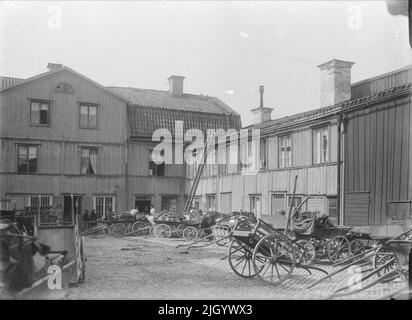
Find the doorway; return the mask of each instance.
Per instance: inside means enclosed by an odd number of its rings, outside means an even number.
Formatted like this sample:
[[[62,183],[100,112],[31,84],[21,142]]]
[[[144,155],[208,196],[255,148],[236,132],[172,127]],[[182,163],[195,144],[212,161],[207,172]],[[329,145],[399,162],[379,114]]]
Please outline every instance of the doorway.
[[[135,203],[134,208],[136,209],[140,212],[145,212],[143,213],[149,214],[150,210],[150,206],[152,203],[151,199],[153,198],[150,196],[135,196]]]

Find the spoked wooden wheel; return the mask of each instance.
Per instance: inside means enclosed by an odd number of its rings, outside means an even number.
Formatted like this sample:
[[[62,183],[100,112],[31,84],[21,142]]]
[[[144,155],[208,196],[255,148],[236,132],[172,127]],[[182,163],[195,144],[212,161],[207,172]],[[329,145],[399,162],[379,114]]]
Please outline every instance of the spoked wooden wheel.
[[[290,240],[282,235],[272,234],[261,239],[257,244],[253,252],[253,265],[258,277],[263,281],[274,285],[282,283],[292,275],[296,262],[294,247]]]
[[[165,224],[161,224],[156,226],[155,227],[153,231],[154,236],[160,238],[170,238],[171,236],[171,230],[169,226]]]
[[[189,226],[190,227],[186,227],[183,231],[183,239],[187,241],[193,241],[197,239],[199,234],[197,228]]]
[[[346,237],[339,235],[333,238],[327,242],[327,246],[326,251],[329,260],[335,263],[339,262],[347,258],[351,255],[351,247],[349,241]]]
[[[232,270],[238,275],[245,278],[250,278],[256,276],[256,273],[253,267],[252,259],[253,249],[250,247],[242,243],[235,239],[233,239],[229,246],[229,251],[228,258],[229,264]]]
[[[298,247],[295,253],[297,262],[305,266],[311,265],[314,261],[316,257],[316,250],[313,244],[308,240],[298,240],[296,243]]]
[[[126,225],[122,223],[116,223],[112,226],[111,230],[112,234],[118,236],[122,235],[126,233],[127,229]]]
[[[136,236],[144,236],[149,234],[149,225],[142,221],[138,221],[133,223],[131,228],[134,233],[132,233]]]
[[[360,239],[355,239],[351,241],[350,240],[351,253],[352,255],[356,255],[362,253],[365,249],[365,247],[363,243]]]
[[[225,246],[229,243],[230,239],[228,237],[230,234],[230,227],[225,225],[215,225],[212,229],[212,233],[215,241],[218,246]]]
[[[185,229],[185,225],[181,224],[179,224],[176,229],[175,232],[175,236],[178,238],[182,238],[183,236],[183,230]]]
[[[375,270],[387,263],[389,260],[394,258],[393,252],[389,246],[381,246],[376,252],[373,258],[373,267]],[[393,270],[396,266],[396,262],[394,260],[392,264],[391,262],[389,265],[378,272],[377,273],[378,276],[381,276]]]

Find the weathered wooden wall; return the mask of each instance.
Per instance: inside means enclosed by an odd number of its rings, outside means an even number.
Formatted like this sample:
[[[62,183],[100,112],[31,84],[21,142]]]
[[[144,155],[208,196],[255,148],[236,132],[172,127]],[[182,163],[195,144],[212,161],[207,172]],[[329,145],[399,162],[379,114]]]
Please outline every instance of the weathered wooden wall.
[[[1,92],[1,104],[0,108],[1,120],[0,189],[0,199],[8,197],[17,201],[20,209],[26,205],[24,198],[28,195],[42,194],[47,195],[53,195],[53,206],[62,202],[62,194],[71,193],[83,195],[84,199],[84,210],[91,210],[93,205],[92,196],[98,194],[113,195],[117,187],[119,193],[117,203],[122,211],[125,200],[125,168],[126,102],[88,81],[70,72],[63,71],[38,79]],[[33,174],[17,174],[17,147],[18,143],[38,144],[38,171]],[[30,99],[50,100],[50,126],[30,126]],[[79,102],[98,104],[98,129],[83,129],[79,127]],[[88,176],[81,175],[80,169],[81,146],[97,147],[98,151],[97,164],[97,174]],[[74,94],[55,92],[56,86],[62,83],[70,84],[74,90]]]
[[[384,224],[392,221],[393,217],[388,214],[387,210],[388,204],[396,202],[410,202],[412,198],[412,150],[411,146],[412,132],[412,121],[411,100],[410,95],[405,97],[369,106],[360,110],[349,112],[346,116],[345,153],[344,157],[345,161],[345,212],[346,222],[351,225],[375,225]],[[404,218],[410,218],[410,213],[406,209]]]

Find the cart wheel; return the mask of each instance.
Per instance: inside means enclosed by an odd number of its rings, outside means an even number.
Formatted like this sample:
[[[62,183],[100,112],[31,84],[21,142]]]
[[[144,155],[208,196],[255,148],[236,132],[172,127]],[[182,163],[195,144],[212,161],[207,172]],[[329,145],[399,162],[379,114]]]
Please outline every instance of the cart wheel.
[[[149,230],[148,231],[147,224],[141,221],[136,221],[138,222],[133,223],[131,228],[133,232],[134,231],[136,232],[132,233],[137,236],[142,236],[147,235]]]
[[[228,258],[229,264],[232,270],[238,275],[245,278],[251,278],[257,275],[253,267],[252,262],[252,257],[253,249],[245,244],[239,242],[234,238],[229,245],[229,251]]]
[[[80,239],[80,255],[82,266],[80,277],[79,276],[78,282],[81,284],[85,282],[86,274],[86,259],[84,251],[83,238],[82,236]]]
[[[182,238],[183,236],[183,230],[185,229],[185,225],[181,224],[179,224],[176,229],[175,234],[176,237],[178,238]]]
[[[212,230],[212,233],[215,241],[218,246],[227,246],[230,240],[227,238],[230,234],[230,227],[225,225],[215,225]],[[226,238],[222,240],[219,240],[223,238]]]
[[[297,252],[296,250],[297,258],[297,262],[305,266],[311,265],[314,261],[316,257],[316,250],[313,244],[308,240],[298,240],[296,243],[298,247]]]
[[[373,258],[373,269],[377,269],[386,263],[391,259],[394,258],[393,252],[392,251],[390,247],[386,246],[381,246],[376,252]],[[378,276],[381,276],[389,272],[395,268],[396,266],[396,262],[394,261],[386,267],[377,273]]]
[[[271,234],[261,239],[257,244],[253,252],[253,265],[258,277],[264,282],[272,284],[279,284],[285,281],[292,275],[296,262],[294,248],[292,242],[284,236],[279,234]]]
[[[153,232],[154,236],[160,238],[170,238],[171,236],[171,230],[169,226],[165,224],[162,224],[155,226]]]
[[[183,231],[183,239],[189,241],[193,241],[197,239],[198,237],[198,232],[197,228],[188,226],[190,227],[186,227]]]
[[[347,258],[351,255],[351,247],[349,241],[346,237],[339,235],[333,238],[327,242],[327,246],[326,250],[327,256],[329,260],[335,263],[336,263],[343,260]]]
[[[126,225],[122,223],[117,223],[113,225],[111,231],[113,235],[117,235],[117,236],[125,234],[127,230]]]
[[[355,239],[351,241],[350,240],[351,253],[352,255],[356,255],[362,253],[365,249],[365,247],[363,243],[360,239]]]

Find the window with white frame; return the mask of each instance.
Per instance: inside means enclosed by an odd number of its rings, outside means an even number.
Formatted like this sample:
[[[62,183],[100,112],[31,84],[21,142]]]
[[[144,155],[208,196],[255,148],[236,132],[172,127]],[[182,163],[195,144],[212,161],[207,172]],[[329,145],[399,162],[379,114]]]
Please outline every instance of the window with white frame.
[[[328,140],[328,127],[326,126],[327,127],[318,128],[313,130],[313,163],[316,164],[324,163],[329,161],[328,156],[329,141]]]
[[[108,212],[113,212],[115,209],[115,197],[113,196],[95,196],[94,199],[94,207],[97,219],[104,218]]]
[[[286,194],[282,193],[271,194],[271,214],[277,214],[286,209],[285,204],[285,195]]]
[[[291,140],[291,136],[289,133],[288,135],[280,136],[279,139],[279,168],[291,167],[292,165],[292,157]]]
[[[52,209],[52,201],[53,197],[50,195],[31,195],[27,197],[27,205],[30,209],[30,211],[37,212],[46,212]]]

